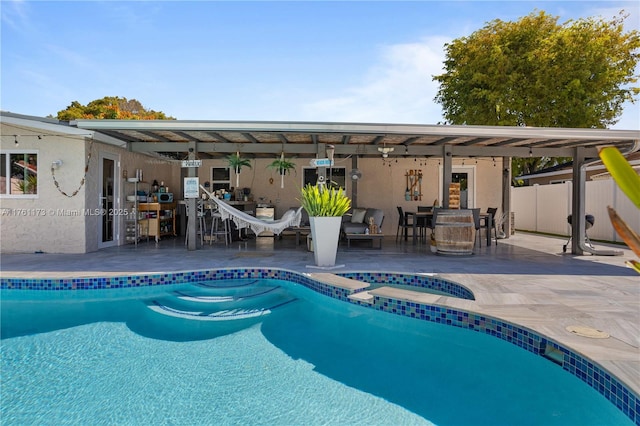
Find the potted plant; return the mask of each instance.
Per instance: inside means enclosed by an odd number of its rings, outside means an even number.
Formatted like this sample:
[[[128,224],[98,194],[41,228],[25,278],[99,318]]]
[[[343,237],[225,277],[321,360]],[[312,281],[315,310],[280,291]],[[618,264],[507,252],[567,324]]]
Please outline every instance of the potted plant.
[[[313,255],[318,267],[333,267],[336,263],[336,255],[338,251],[338,240],[340,236],[340,226],[342,222],[342,217],[351,207],[351,200],[346,196],[341,188],[328,188],[323,185],[309,185],[302,188],[302,198],[300,202],[309,215],[309,222],[311,230],[311,237],[313,244]]]
[[[229,167],[233,168],[236,174],[236,188],[239,188],[239,177],[242,167],[245,166],[251,168],[250,160],[246,158],[242,158],[238,152],[234,153],[236,154],[232,154],[227,157]]]
[[[307,184],[301,191],[301,203],[309,216],[315,263],[319,267],[333,267],[335,264],[342,217],[351,207],[351,200],[346,196],[341,188],[328,189],[324,185],[319,186]]]
[[[296,164],[291,161],[284,158],[284,153],[281,153],[280,158],[275,160],[267,167],[278,170],[281,177],[281,188],[284,188],[284,175],[290,170],[295,170]]]

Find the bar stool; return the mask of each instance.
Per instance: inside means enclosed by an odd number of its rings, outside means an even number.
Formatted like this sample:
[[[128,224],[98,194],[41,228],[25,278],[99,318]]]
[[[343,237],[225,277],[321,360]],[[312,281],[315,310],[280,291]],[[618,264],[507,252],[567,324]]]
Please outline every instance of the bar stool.
[[[210,246],[212,244],[213,240],[219,236],[224,235],[225,245],[229,245],[232,241],[231,228],[229,225],[229,219],[225,219],[223,220],[220,211],[212,211],[212,218],[210,235],[209,242]]]
[[[202,246],[204,243],[204,236],[206,233],[206,226],[204,209],[204,205],[203,201],[198,199],[196,202],[196,210],[197,224],[196,235],[200,234],[200,242]],[[188,243],[189,231],[189,221],[194,215],[189,207],[190,202],[187,202],[186,209],[186,213],[187,217],[186,226],[187,231],[185,237],[185,247]]]

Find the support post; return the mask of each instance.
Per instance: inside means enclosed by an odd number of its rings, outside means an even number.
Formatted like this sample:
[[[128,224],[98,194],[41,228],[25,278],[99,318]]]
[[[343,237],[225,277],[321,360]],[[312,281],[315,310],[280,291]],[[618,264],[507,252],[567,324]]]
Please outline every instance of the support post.
[[[442,151],[443,160],[442,195],[442,203],[443,208],[448,209],[449,207],[449,189],[452,179],[452,164],[453,158],[452,147],[446,143],[443,147],[443,153]]]
[[[503,227],[506,238],[510,238],[511,225],[511,213],[510,215],[511,207],[511,182],[512,178],[511,157],[502,157],[502,167],[503,171],[502,178],[502,211],[505,216],[505,220],[503,223]]]
[[[188,221],[187,233],[188,237],[188,251],[194,251],[197,247],[197,227],[198,223],[197,214],[197,200],[194,198],[188,198],[186,201],[186,211],[192,214]],[[188,146],[188,152],[189,150],[188,159],[194,161],[197,157],[197,142],[191,141]],[[197,168],[193,167],[188,167],[187,177],[197,177]]]
[[[578,147],[574,148],[573,162],[572,181],[571,238],[571,253],[577,255],[583,255],[582,243],[585,239],[585,191],[586,187],[585,183],[586,175],[583,165],[585,160],[584,148]]]

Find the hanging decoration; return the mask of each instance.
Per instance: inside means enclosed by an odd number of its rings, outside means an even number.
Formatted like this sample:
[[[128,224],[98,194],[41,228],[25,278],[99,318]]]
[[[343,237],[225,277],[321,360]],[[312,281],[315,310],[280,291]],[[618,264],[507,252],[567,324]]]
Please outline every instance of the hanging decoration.
[[[89,169],[89,164],[91,159],[92,153],[92,148],[94,140],[93,137],[91,137],[88,149],[88,154],[84,170],[84,174],[77,189],[70,194],[67,193],[61,189],[57,180],[55,176],[55,170],[57,163],[53,161],[51,168],[51,173],[54,184],[57,190],[63,195],[70,198],[76,196],[80,190],[84,185],[86,181],[86,177]]]
[[[406,201],[422,201],[422,181],[423,175],[421,169],[412,169],[406,171],[405,175],[406,179],[406,183],[405,198]]]
[[[246,167],[250,168],[252,167],[249,159],[240,157],[239,150],[234,154],[230,154],[227,158],[229,166],[234,169],[236,176],[236,188],[239,188],[239,178],[242,167],[246,166]]]
[[[291,161],[284,158],[284,152],[282,152],[280,158],[275,160],[267,167],[278,170],[281,178],[281,189],[285,188],[284,187],[284,176],[291,170],[295,170],[296,165]]]

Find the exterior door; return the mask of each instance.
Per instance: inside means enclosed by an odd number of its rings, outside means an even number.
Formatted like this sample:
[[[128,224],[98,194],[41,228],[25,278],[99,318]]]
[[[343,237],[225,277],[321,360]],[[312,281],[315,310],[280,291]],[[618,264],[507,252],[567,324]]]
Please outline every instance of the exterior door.
[[[462,208],[474,208],[476,195],[475,186],[475,166],[459,166],[453,165],[452,170],[451,183],[461,183],[460,206]],[[440,190],[439,191],[440,200],[443,200],[442,185],[442,179],[443,167],[440,165],[439,186]]]
[[[116,154],[108,153],[101,153],[99,160],[100,166],[98,196],[99,206],[102,210],[99,221],[98,247],[103,248],[113,246],[118,244],[119,215],[115,214],[119,206],[119,179],[115,178],[119,175],[119,158]]]

